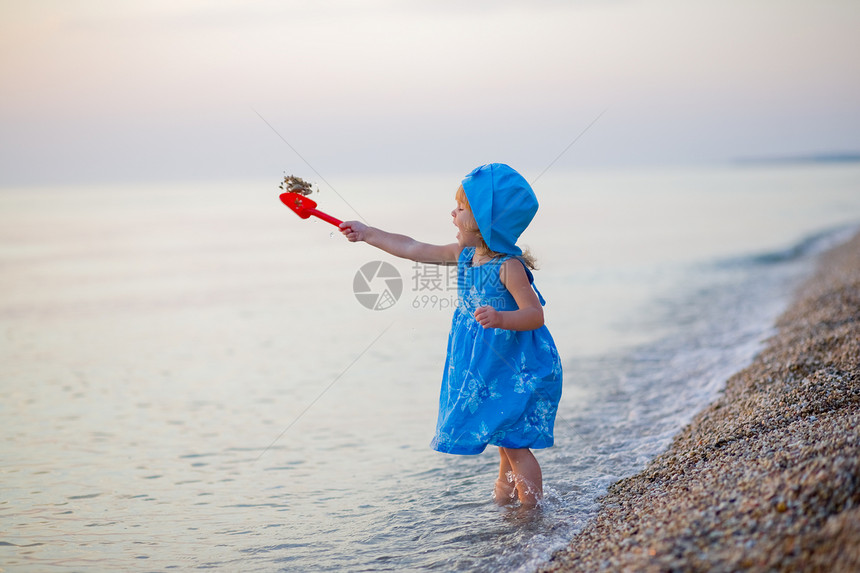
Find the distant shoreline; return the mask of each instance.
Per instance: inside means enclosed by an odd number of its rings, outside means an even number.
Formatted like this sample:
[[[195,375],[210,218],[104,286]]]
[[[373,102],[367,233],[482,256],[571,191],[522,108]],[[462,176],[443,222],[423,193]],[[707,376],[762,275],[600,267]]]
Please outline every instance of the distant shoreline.
[[[860,571],[860,285],[860,239],[860,235],[821,256],[816,272],[799,291],[795,300],[777,322],[778,331],[749,367],[729,379],[724,393],[701,413],[676,437],[668,451],[654,459],[644,471],[611,486],[596,517],[540,570],[545,572],[606,571]]]
[[[836,153],[830,153],[799,155],[773,156],[749,157],[743,157],[734,159],[732,163],[738,165],[772,165],[811,164],[843,164],[860,163],[860,152],[840,152]]]

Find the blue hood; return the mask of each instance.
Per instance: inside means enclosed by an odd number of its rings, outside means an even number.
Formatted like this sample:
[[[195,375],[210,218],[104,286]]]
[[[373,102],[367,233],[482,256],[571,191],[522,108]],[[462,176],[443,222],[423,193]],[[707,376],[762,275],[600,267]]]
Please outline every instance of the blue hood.
[[[530,185],[517,171],[505,164],[493,163],[476,168],[463,179],[462,185],[481,234],[488,247],[495,252],[519,256],[523,251],[515,245],[519,237],[532,220],[538,209],[538,201]]]

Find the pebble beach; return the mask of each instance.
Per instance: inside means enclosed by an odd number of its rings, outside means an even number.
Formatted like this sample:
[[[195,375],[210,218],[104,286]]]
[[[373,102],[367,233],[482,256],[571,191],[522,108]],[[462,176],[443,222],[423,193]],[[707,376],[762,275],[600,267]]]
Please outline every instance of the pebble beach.
[[[799,289],[793,302],[776,323],[777,331],[750,365],[727,381],[725,390],[680,433],[666,452],[653,459],[643,472],[615,483],[601,500],[600,513],[540,570],[544,572],[612,571],[860,571],[860,329],[860,239],[860,235],[822,255],[816,273]]]

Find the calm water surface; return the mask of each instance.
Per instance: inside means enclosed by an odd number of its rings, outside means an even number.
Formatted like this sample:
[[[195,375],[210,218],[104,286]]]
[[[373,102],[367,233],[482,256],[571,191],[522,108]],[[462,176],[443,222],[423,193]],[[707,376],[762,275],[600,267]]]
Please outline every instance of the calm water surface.
[[[492,504],[491,491],[497,464],[495,447],[479,456],[448,456],[429,450],[454,291],[430,270],[345,241],[322,221],[301,221],[277,202],[277,182],[107,188],[8,189],[0,191],[0,450],[0,563],[6,571],[155,571],[206,567],[228,571],[335,570],[532,571],[594,514],[597,498],[610,483],[641,468],[756,352],[798,280],[808,273],[818,251],[849,237],[860,220],[860,167],[844,166],[546,175],[536,185],[542,208],[523,240],[540,260],[537,282],[547,300],[547,321],[565,361],[565,392],[556,424],[556,447],[539,452],[547,496],[541,509],[526,514]],[[321,208],[341,218],[355,218],[434,242],[453,241],[450,213],[459,176],[341,180],[316,196]],[[368,311],[353,296],[353,277],[364,262],[389,260],[401,274],[403,289],[397,304],[386,310]]]

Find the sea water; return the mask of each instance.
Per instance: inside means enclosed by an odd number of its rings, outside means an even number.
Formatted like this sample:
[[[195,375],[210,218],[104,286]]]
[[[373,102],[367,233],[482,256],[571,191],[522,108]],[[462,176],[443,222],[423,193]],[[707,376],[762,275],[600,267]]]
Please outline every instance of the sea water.
[[[545,499],[537,511],[495,506],[490,495],[498,465],[495,447],[478,456],[450,456],[430,451],[447,331],[456,294],[448,270],[395,259],[363,244],[350,244],[322,220],[301,220],[277,201],[277,181],[0,190],[0,473],[0,564],[6,571],[155,571],[202,568],[230,571],[354,571],[413,570],[532,571],[587,522],[608,485],[643,468],[760,348],[799,281],[810,272],[817,253],[851,236],[860,221],[860,166],[783,166],[610,173],[548,173],[535,183],[542,209],[522,240],[539,260],[536,283],[547,300],[546,319],[564,360],[565,382],[553,448],[537,452],[544,474]],[[454,241],[450,213],[459,176],[331,178],[314,197],[324,211],[439,243]],[[354,296],[356,287],[391,296],[376,310],[367,308]],[[393,265],[396,274],[356,276],[366,263]]]

